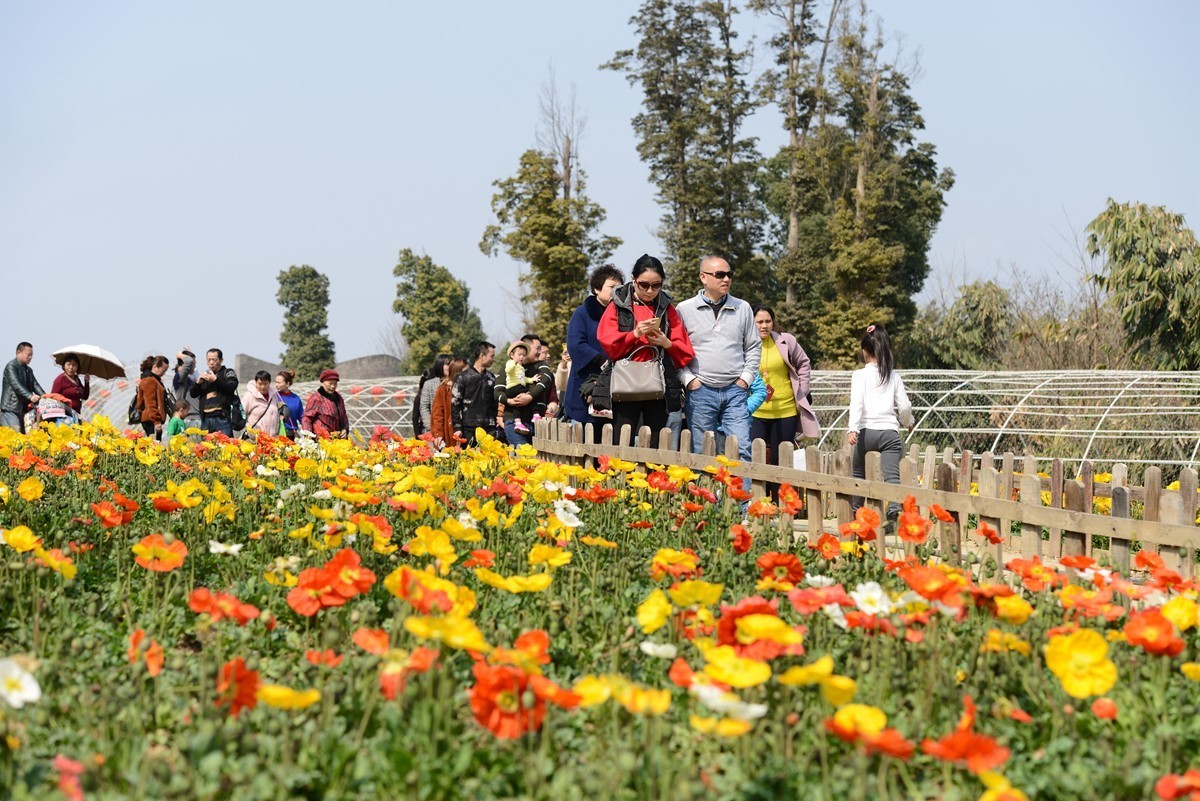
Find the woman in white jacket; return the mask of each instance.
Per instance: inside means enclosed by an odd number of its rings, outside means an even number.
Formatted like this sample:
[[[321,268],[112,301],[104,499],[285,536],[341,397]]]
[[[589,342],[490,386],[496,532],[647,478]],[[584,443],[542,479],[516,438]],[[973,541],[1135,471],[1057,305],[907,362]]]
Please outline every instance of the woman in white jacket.
[[[904,451],[899,429],[902,424],[911,432],[915,422],[903,381],[894,370],[894,361],[888,334],[882,325],[869,325],[861,341],[862,357],[865,365],[852,374],[848,442],[853,448],[852,473],[855,478],[865,478],[865,459],[867,451],[881,452],[884,478],[887,483],[899,484],[899,463]],[[892,522],[899,516],[901,505],[892,501],[888,507],[887,519]],[[854,511],[863,505],[862,498],[854,498],[851,503]]]

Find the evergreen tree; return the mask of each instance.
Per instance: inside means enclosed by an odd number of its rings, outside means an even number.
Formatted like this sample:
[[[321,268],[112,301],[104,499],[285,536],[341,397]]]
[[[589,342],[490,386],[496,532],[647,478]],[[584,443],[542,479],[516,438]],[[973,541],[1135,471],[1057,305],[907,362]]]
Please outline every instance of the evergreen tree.
[[[1088,252],[1094,258],[1103,256],[1105,260],[1096,279],[1110,294],[1118,309],[1129,345],[1139,354],[1151,358],[1159,370],[1200,370],[1200,244],[1183,217],[1160,206],[1150,206],[1140,203],[1119,204],[1109,198],[1104,211],[1088,224]]]
[[[336,362],[334,345],[326,333],[329,298],[329,279],[310,265],[290,266],[278,274],[277,302],[284,307],[284,323],[281,339],[286,351],[280,356],[284,366],[295,372],[298,380],[314,380],[323,369],[333,367]]]
[[[406,374],[417,374],[428,368],[437,354],[445,352],[469,357],[472,345],[485,338],[478,312],[470,303],[468,287],[463,281],[456,279],[448,269],[437,264],[428,256],[418,255],[408,248],[401,250],[393,274],[399,280],[393,310],[405,318],[400,331],[409,346],[402,368]]]
[[[512,258],[530,267],[521,277],[526,302],[534,309],[535,330],[552,343],[563,343],[571,314],[584,297],[589,267],[600,266],[622,240],[597,232],[606,215],[602,207],[586,198],[585,173],[576,167],[573,177],[558,168],[569,165],[570,160],[544,151],[531,149],[522,154],[516,176],[494,182],[499,191],[492,197],[492,208],[498,222],[485,228],[480,245],[482,252],[492,256],[501,249]]]

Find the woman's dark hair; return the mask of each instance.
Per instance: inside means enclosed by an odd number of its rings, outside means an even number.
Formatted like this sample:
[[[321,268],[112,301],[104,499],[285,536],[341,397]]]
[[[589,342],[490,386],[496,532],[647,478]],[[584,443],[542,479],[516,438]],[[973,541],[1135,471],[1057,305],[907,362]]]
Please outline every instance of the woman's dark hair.
[[[436,356],[434,361],[425,374],[424,378],[431,378],[439,380],[443,377],[446,363],[453,359],[453,355],[445,353],[441,353]]]
[[[271,374],[267,371],[264,370],[260,370],[256,372],[254,377],[256,381],[262,380],[270,383],[272,378]]]
[[[618,268],[611,264],[606,264],[595,269],[591,274],[589,281],[590,290],[594,293],[598,293],[603,287],[606,282],[611,279],[617,281],[619,285],[624,283],[624,277],[622,272]]]
[[[160,366],[170,366],[169,360],[164,355],[157,355],[155,356],[147,356],[141,363],[139,369],[143,372],[149,371],[155,367]]]
[[[294,371],[286,370],[280,370],[277,374],[277,376],[282,377],[287,385],[290,386],[294,381],[295,375]]]
[[[456,358],[451,360],[448,374],[446,379],[452,386],[458,375],[465,367],[465,361]]]
[[[62,361],[62,365],[65,369],[66,364],[72,362],[76,363],[77,368],[81,363],[79,356],[74,353],[69,353],[64,356]]]
[[[666,279],[664,266],[660,260],[647,254],[644,254],[638,258],[631,272],[631,279],[637,279],[642,274],[647,271],[652,270],[658,273],[661,278]]]
[[[775,313],[771,307],[769,307],[764,304],[757,304],[752,307],[752,316],[756,318],[759,313],[764,311],[771,317],[773,329],[777,332],[781,330],[780,329],[777,322]]]
[[[894,359],[888,334],[882,325],[873,324],[868,326],[861,342],[862,351],[875,358],[880,375],[880,385],[887,383],[894,368]]]

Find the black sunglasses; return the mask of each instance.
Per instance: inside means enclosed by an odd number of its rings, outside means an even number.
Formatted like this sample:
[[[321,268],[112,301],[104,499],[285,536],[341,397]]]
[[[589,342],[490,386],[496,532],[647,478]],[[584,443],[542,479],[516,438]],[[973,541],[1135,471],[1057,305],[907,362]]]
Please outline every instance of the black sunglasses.
[[[733,274],[732,270],[727,271],[703,272],[701,274],[709,275],[719,280],[723,280],[727,278],[732,278]]]
[[[663,282],[659,282],[653,283],[641,281],[635,281],[636,286],[644,291],[649,291],[661,289]]]

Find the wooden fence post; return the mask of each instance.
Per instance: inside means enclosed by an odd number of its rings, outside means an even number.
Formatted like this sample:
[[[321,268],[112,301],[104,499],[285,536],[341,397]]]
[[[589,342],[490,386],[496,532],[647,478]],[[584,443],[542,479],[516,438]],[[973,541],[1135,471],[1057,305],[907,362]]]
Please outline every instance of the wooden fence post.
[[[1002,459],[1002,466],[1000,472],[998,494],[1006,500],[1013,500],[1013,496],[1015,484],[1014,469],[1015,458],[1013,452],[1004,452]],[[1002,517],[999,522],[999,533],[1003,543],[1013,539],[1012,529],[1013,521]]]
[[[956,519],[953,523],[940,523],[941,539],[939,546],[941,558],[948,563],[954,565],[961,565],[960,520]],[[952,463],[944,461],[937,466],[935,480],[936,488],[945,492],[953,492],[955,485],[954,469]]]
[[[1082,511],[1090,514],[1094,513],[1095,484],[1094,479],[1095,467],[1093,462],[1085,460],[1080,464],[1078,479],[1082,486],[1083,492]],[[1085,532],[1085,553],[1091,555],[1094,550],[1094,545],[1091,532]]]
[[[980,469],[978,477],[978,484],[979,498],[996,498],[1000,487],[1000,479],[999,472],[993,467]],[[980,529],[985,523],[1000,533],[1000,522],[999,518],[979,516]],[[996,557],[999,564],[1003,565],[1003,552],[1002,545],[996,545]],[[981,548],[988,549],[988,545],[982,537],[973,537]]]
[[[1057,458],[1052,460],[1051,467],[1051,507],[1058,509],[1063,508],[1063,501],[1064,467],[1061,459]],[[1049,534],[1049,558],[1057,559],[1062,553],[1062,533],[1060,529],[1051,528]]]
[[[1077,512],[1085,512],[1085,492],[1083,483],[1076,479],[1064,481],[1064,508]],[[1079,555],[1086,555],[1087,537],[1084,532],[1070,531],[1063,531],[1061,535],[1062,556]]]
[[[844,493],[835,493],[835,507],[837,519],[839,526],[848,522],[852,519],[851,506],[851,495]],[[848,447],[844,447],[834,454],[834,474],[844,476],[852,476],[851,456]]]
[[[1042,553],[1041,525],[1022,523],[1020,549],[1022,557],[1026,558],[1041,557]],[[1020,500],[1022,504],[1040,508],[1041,504],[1041,482],[1035,471],[1031,474],[1026,472],[1021,476],[1020,491]]]
[[[751,444],[751,463],[758,465],[767,465],[766,443],[761,439],[754,439]],[[751,491],[754,497],[758,498],[767,496],[766,486],[766,482],[756,479],[751,482]]]
[[[875,551],[882,559],[886,554],[886,546],[884,533],[886,521],[886,503],[869,496],[864,496],[863,501],[864,505],[872,509],[878,514],[881,525],[875,541]],[[883,482],[882,463],[882,454],[876,451],[866,452],[864,473],[866,480],[873,482]]]
[[[1185,517],[1183,499],[1177,492],[1162,492],[1160,503],[1160,518],[1162,522],[1182,525],[1187,523]],[[1182,573],[1185,548],[1164,545],[1160,547],[1160,553],[1166,567]],[[1189,565],[1192,560],[1188,559]]]
[[[1130,569],[1131,545],[1130,540],[1112,537],[1110,547],[1110,560],[1113,566],[1124,576],[1128,577]],[[1115,518],[1129,518],[1130,510],[1129,489],[1123,485],[1116,483],[1117,476],[1114,467],[1114,484],[1112,488],[1112,500],[1111,515]]]
[[[821,490],[809,487],[805,487],[805,498],[808,526],[808,539],[810,544],[815,544],[817,540],[824,532],[824,499]],[[817,446],[808,446],[806,450],[806,467],[809,472],[819,473],[823,472],[821,454]]]

